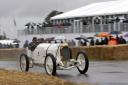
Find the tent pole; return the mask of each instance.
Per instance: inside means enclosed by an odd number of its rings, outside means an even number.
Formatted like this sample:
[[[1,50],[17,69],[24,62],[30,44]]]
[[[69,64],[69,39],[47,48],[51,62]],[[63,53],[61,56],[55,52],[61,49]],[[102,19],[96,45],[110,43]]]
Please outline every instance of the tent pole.
[[[120,27],[121,25],[120,24],[122,23],[118,22],[118,31],[120,31]]]
[[[114,26],[113,27],[115,32],[116,30],[116,22],[114,20]]]
[[[94,19],[96,18],[92,17],[92,31],[93,33],[95,28],[94,23]]]
[[[111,24],[109,22],[108,27],[110,33],[111,31]]]
[[[101,32],[103,32],[103,20],[101,16],[100,19],[100,26],[101,30],[100,28]]]

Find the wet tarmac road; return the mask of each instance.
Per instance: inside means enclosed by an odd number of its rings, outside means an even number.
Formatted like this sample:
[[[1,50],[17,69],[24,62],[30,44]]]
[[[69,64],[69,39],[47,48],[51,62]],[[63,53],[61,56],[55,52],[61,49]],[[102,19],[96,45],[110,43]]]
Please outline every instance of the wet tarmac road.
[[[80,74],[79,73],[77,69],[67,70],[69,71],[65,70],[61,71],[57,71],[57,76],[62,78],[68,80],[79,83],[83,82],[100,85],[128,85],[128,61],[108,61],[106,62],[97,61],[95,62],[90,62],[90,66],[88,71],[87,74],[84,75]],[[20,71],[19,64],[19,62],[13,61],[0,61],[0,68],[12,69]],[[35,67],[30,69],[31,72],[45,72],[45,70],[43,68],[35,66]]]

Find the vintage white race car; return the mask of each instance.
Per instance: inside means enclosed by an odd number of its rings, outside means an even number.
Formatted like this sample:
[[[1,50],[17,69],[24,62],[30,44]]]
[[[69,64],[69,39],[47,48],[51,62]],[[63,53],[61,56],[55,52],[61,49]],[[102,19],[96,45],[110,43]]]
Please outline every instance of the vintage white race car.
[[[22,54],[20,57],[20,67],[22,71],[29,71],[29,68],[32,68],[34,64],[35,65],[42,66],[42,67],[44,66],[47,73],[47,74],[52,75],[56,75],[56,70],[67,70],[71,69],[75,67],[77,67],[78,71],[82,74],[86,73],[88,69],[89,65],[89,61],[87,56],[85,52],[81,50],[79,50],[79,51],[76,56],[74,60],[74,56],[73,58],[71,50],[68,45],[69,44],[63,43],[53,43],[55,44],[47,43],[42,43],[40,44],[36,47],[34,51],[29,50],[31,49],[27,49],[26,48],[27,52],[26,54]]]

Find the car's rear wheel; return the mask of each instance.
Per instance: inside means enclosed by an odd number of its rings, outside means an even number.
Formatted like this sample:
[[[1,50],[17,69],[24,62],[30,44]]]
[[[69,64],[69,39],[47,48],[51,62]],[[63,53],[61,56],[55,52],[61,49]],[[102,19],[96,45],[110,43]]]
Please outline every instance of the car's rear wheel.
[[[22,54],[20,57],[20,67],[22,72],[28,72],[29,70],[29,59],[26,54]]]
[[[78,71],[82,74],[85,74],[88,70],[89,65],[89,61],[87,55],[83,52],[78,52],[76,59],[78,63],[77,67]]]
[[[56,61],[55,57],[51,54],[48,54],[45,59],[45,72],[46,70],[47,74],[52,75],[56,75]]]

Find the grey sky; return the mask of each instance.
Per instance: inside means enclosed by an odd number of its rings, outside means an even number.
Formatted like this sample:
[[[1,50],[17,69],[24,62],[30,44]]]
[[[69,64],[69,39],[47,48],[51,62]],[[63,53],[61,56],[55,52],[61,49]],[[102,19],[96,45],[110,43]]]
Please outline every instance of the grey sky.
[[[90,3],[105,1],[109,1],[107,0],[0,0],[0,34],[4,32],[6,32],[9,37],[13,37],[14,36],[13,34],[17,32],[14,30],[19,29],[23,29],[25,24],[26,23],[30,21],[40,22],[43,21],[43,18],[46,17],[47,14],[53,10],[63,11],[64,12],[84,6]],[[15,29],[14,25],[13,20],[15,18],[17,25],[17,26]]]
[[[85,5],[90,3],[104,1],[109,1],[107,0],[0,0],[0,17],[7,16],[5,17],[12,16],[17,16],[21,17],[36,16],[34,17],[38,16],[39,18],[39,16],[43,17],[45,16],[51,11],[56,9],[62,11],[69,11],[69,10],[77,8]]]

